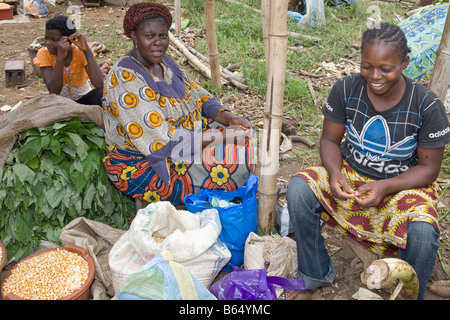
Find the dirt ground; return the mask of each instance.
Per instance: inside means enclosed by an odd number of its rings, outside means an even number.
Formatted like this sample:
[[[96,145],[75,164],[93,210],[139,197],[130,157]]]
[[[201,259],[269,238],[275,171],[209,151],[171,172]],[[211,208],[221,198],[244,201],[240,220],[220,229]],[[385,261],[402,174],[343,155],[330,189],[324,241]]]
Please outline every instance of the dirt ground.
[[[13,106],[20,102],[47,92],[42,80],[38,75],[34,74],[27,47],[36,38],[43,35],[46,18],[39,19],[28,17],[22,20],[16,15],[13,23],[0,23],[0,65],[3,70],[7,60],[25,60],[25,84],[18,86],[5,87],[5,75],[2,69],[0,76],[0,107],[7,105]],[[327,247],[330,253],[336,252],[332,257],[335,264],[337,275],[334,283],[330,286],[317,291],[312,299],[325,300],[351,300],[360,287],[366,287],[361,284],[360,275],[363,270],[363,263],[357,258],[344,259],[342,249],[341,236],[334,230],[325,225],[323,232]],[[81,18],[82,28],[100,30],[99,35],[87,36],[88,41],[106,42],[106,37],[122,37],[121,32],[122,21],[126,8],[115,6],[102,6],[98,7],[86,7],[81,9]],[[280,155],[280,162],[279,179],[280,185],[287,183],[292,175],[304,167],[315,163],[317,159],[316,146],[309,147],[301,143],[294,143],[292,149]],[[247,93],[238,93],[219,97],[223,104],[249,116],[254,124],[258,124],[262,119],[265,98]],[[441,258],[437,263],[431,281],[447,280],[450,278],[444,273],[443,265],[447,272],[450,271],[450,251],[448,246],[440,250]],[[49,17],[59,13],[70,15],[68,2],[54,6],[48,4]],[[443,244],[450,244],[450,223],[444,221],[441,226]],[[119,55],[113,48],[98,57],[99,62],[107,58],[116,59]],[[449,298],[443,298],[427,290],[426,300],[449,300]],[[389,298],[391,289],[375,292],[385,299]],[[441,177],[444,187],[450,182],[449,177]],[[443,209],[450,206],[449,196],[443,202]],[[283,204],[283,199],[281,195],[279,203]]]

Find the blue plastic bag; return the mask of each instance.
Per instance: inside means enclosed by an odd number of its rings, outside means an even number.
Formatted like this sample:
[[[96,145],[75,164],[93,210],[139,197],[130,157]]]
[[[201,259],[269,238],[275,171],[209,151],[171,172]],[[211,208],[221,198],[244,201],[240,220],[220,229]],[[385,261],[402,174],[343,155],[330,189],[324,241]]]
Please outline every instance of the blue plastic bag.
[[[233,271],[228,274],[210,286],[211,293],[219,300],[277,300],[275,286],[294,291],[305,290],[304,280],[279,277],[275,276],[267,276],[266,269],[251,269],[249,270],[233,267]]]
[[[257,198],[258,177],[252,174],[247,181],[245,185],[234,191],[230,191],[219,189],[201,189],[198,195],[194,194],[189,194],[183,199],[187,210],[193,213],[201,212],[206,209],[214,208],[218,210],[222,229],[219,238],[227,246],[231,253],[231,258],[227,265],[223,268],[223,271],[230,271],[233,266],[241,266],[244,261],[244,256],[245,242],[250,232],[257,233],[257,215],[258,211]],[[211,205],[213,197],[223,200],[228,200],[235,203],[225,207],[215,207]]]

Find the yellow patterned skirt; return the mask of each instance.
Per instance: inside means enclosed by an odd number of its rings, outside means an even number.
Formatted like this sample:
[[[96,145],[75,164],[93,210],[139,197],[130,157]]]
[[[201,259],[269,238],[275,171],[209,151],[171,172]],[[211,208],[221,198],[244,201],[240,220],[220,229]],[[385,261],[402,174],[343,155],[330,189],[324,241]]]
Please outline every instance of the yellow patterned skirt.
[[[322,165],[318,165],[295,174],[307,182],[324,208],[321,219],[334,228],[340,228],[343,233],[370,251],[380,255],[396,256],[399,248],[405,249],[407,241],[407,229],[408,223],[418,221],[431,223],[439,233],[437,205],[439,193],[439,187],[436,182],[429,186],[424,188],[405,190],[398,193],[386,195],[377,207],[361,208],[354,199],[344,200],[335,198],[331,193],[328,173]],[[372,180],[357,173],[345,162],[341,170],[354,189]]]

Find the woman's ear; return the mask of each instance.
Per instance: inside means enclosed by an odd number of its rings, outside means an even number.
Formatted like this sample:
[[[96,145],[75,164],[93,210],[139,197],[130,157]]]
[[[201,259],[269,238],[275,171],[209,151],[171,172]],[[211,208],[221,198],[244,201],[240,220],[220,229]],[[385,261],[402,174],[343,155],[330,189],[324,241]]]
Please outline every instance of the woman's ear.
[[[402,70],[405,70],[408,66],[410,61],[410,57],[407,55],[404,59],[402,65]]]
[[[130,32],[130,36],[133,42],[134,47],[137,47],[137,44],[136,33],[134,30]]]

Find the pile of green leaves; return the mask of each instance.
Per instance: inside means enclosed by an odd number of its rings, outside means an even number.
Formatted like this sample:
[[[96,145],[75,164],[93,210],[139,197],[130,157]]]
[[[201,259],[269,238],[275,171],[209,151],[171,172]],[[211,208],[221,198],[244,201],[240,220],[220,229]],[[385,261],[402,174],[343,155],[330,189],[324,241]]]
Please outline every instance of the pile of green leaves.
[[[28,129],[22,132],[10,153],[0,174],[0,238],[8,248],[8,258],[15,257],[19,260],[26,256],[39,245],[41,239],[58,243],[62,228],[75,218],[82,217],[104,223],[115,228],[124,229],[128,227],[129,219],[135,209],[134,201],[114,187],[107,176],[102,160],[105,148],[103,129],[93,123],[76,118],[70,121],[57,123],[41,128]]]

